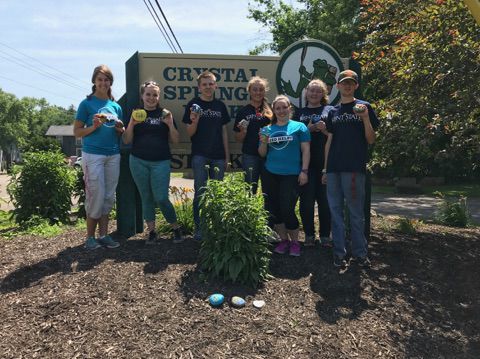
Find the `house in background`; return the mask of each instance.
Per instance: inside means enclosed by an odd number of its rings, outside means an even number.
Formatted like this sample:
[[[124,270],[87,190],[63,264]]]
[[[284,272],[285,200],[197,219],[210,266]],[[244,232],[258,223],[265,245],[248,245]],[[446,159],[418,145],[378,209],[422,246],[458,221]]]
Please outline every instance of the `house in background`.
[[[73,134],[73,125],[51,125],[46,132],[46,136],[54,137],[60,143],[62,151],[65,155],[69,157],[74,156],[81,156],[81,152],[82,144],[81,138],[76,138]]]

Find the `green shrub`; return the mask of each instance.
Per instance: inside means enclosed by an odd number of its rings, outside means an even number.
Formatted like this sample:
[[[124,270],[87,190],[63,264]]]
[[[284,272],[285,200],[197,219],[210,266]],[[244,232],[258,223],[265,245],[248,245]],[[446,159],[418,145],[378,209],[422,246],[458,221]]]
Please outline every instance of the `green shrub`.
[[[244,182],[242,173],[227,175],[224,181],[210,180],[207,184],[200,203],[200,209],[202,236],[203,240],[200,252],[202,267],[206,273],[214,277],[257,286],[259,282],[266,280],[269,276],[268,271],[270,256],[268,238],[272,233],[267,224],[267,215],[263,205],[263,199],[261,195],[252,195],[250,185]]]
[[[40,152],[36,153],[26,153],[24,156],[23,167],[15,166],[13,170],[11,179],[7,189],[15,208],[12,212],[16,222],[21,223],[28,221],[33,216],[37,216],[48,220],[52,223],[63,222],[68,222],[75,177],[73,170],[67,166],[62,154],[58,152]]]
[[[75,168],[76,174],[73,194],[77,199],[77,216],[80,218],[86,218],[85,204],[86,196],[85,189],[84,174],[82,169],[79,165]]]
[[[440,194],[443,198],[443,200],[439,206],[436,213],[435,219],[440,223],[447,226],[456,227],[467,227],[470,221],[470,217],[466,201],[467,201],[467,198],[462,196],[457,199],[451,199],[444,197]]]
[[[182,187],[170,186],[169,191],[171,198],[177,217],[177,221],[181,226],[185,234],[192,234],[194,229],[193,212],[193,202],[189,195],[191,193],[193,193],[193,189],[189,188]],[[157,229],[158,233],[164,234],[172,232],[171,226],[167,222],[161,214],[159,213],[160,218],[158,222]],[[157,212],[161,212],[158,209]]]
[[[397,225],[397,230],[405,234],[415,234],[420,226],[422,222],[419,220],[415,219],[411,219],[407,217],[403,217],[398,220]]]

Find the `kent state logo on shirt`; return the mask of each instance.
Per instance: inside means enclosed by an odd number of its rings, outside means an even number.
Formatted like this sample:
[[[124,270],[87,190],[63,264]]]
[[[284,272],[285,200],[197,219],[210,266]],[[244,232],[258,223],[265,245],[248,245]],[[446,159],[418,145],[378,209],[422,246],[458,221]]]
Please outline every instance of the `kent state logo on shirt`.
[[[320,121],[325,119],[319,114],[313,114],[311,115],[301,115],[300,117],[300,121],[305,124],[311,123],[314,124]]]
[[[201,117],[206,118],[212,119],[215,118],[221,118],[222,116],[222,115],[221,111],[214,111],[210,109],[204,110],[202,109],[200,113]]]
[[[269,143],[269,147],[276,150],[281,150],[287,147],[290,142],[293,141],[293,136],[289,135],[284,131],[277,131],[271,133],[268,141]]]
[[[360,117],[358,115],[354,114],[346,113],[341,114],[343,115],[336,116],[332,118],[332,123],[336,124],[345,123],[353,123],[361,121]]]
[[[162,123],[162,119],[161,118],[157,118],[147,117],[147,120],[146,118],[145,123],[147,123],[153,125],[158,125]]]

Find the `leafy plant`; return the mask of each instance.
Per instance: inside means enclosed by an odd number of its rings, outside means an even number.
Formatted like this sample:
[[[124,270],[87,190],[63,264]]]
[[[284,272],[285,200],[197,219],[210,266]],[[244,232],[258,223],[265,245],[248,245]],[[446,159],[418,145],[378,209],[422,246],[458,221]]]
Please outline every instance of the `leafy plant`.
[[[177,221],[181,226],[185,234],[192,234],[194,229],[193,212],[193,202],[189,195],[191,193],[193,193],[193,189],[185,187],[170,186],[169,189],[170,194],[177,217]],[[162,216],[158,222],[157,229],[158,233],[169,233],[172,231],[171,227]]]
[[[85,204],[86,196],[85,189],[84,174],[82,168],[78,165],[75,169],[76,173],[76,177],[74,187],[73,194],[77,199],[77,214],[79,218],[86,218]]]
[[[397,225],[397,230],[405,234],[415,234],[420,226],[422,222],[420,220],[408,218],[409,217],[403,217],[398,220]]]
[[[439,206],[435,216],[435,219],[440,223],[448,226],[455,227],[467,227],[470,221],[470,216],[467,205],[467,198],[463,196],[457,199],[451,199],[443,196],[443,200]]]
[[[267,224],[267,214],[264,209],[262,195],[252,195],[250,185],[244,182],[242,173],[227,175],[224,181],[212,180],[208,181],[200,203],[200,214],[202,221],[201,226],[203,239],[200,252],[201,258],[201,265],[206,272],[215,277],[256,286],[260,282],[266,280],[269,276],[268,271],[270,256],[268,238],[271,234],[271,230]]]
[[[74,173],[72,169],[68,167],[63,158],[62,154],[58,152],[39,152],[37,153],[25,153],[22,167],[15,166],[13,170],[11,180],[7,187],[8,192],[15,208],[12,212],[16,222],[19,223],[27,222],[32,216],[38,216],[42,218],[48,219],[50,223],[65,222],[69,221],[69,214],[71,207],[71,197],[73,192],[74,182]]]

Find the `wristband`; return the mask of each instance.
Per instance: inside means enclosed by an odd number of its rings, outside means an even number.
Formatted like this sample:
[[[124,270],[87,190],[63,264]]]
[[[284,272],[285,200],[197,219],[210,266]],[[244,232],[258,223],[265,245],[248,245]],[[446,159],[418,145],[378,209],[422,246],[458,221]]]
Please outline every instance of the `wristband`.
[[[302,169],[301,172],[307,174],[308,174],[308,169]]]

